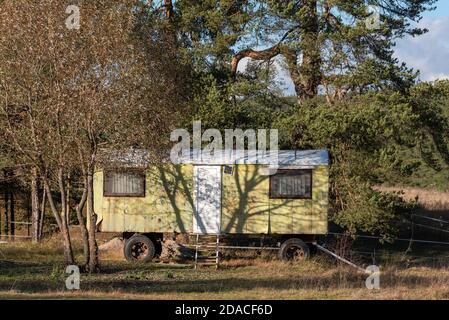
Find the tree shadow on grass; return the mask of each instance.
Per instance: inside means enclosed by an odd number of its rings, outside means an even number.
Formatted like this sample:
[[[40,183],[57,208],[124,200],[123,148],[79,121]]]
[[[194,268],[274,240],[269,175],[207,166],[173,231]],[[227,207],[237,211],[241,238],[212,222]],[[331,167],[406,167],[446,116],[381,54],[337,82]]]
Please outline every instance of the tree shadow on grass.
[[[192,269],[192,266],[188,264],[175,264],[153,263],[139,263],[125,262],[116,263],[101,264],[101,274],[104,275],[120,274],[128,272],[160,271],[171,271],[187,269]]]
[[[51,271],[56,265],[52,263],[25,262],[20,261],[8,260],[0,260],[0,280],[2,276],[11,276],[18,277],[26,275],[35,274],[45,274]]]
[[[299,275],[294,278],[272,278],[258,279],[224,278],[220,279],[182,280],[173,279],[161,280],[105,279],[81,279],[81,287],[82,291],[94,291],[98,293],[104,293],[121,292],[131,294],[169,294],[174,293],[178,294],[189,293],[220,293],[238,291],[264,289],[269,290],[293,290],[310,289],[319,291],[345,289],[365,289],[365,276],[355,273],[342,276],[337,273],[331,275]],[[35,293],[39,292],[65,289],[63,281],[18,280],[13,283],[5,281],[0,281],[0,291],[13,289],[20,292]],[[411,275],[387,275],[382,276],[387,280],[382,281],[382,289],[395,288],[399,286],[410,289],[417,289],[431,286],[435,284],[436,278]]]

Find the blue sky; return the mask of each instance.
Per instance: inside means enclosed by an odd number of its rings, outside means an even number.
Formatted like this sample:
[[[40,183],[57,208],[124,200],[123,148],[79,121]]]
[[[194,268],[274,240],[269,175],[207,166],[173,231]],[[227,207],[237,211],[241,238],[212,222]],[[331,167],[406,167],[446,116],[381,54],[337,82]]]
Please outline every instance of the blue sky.
[[[432,81],[438,79],[449,79],[449,0],[439,0],[436,5],[437,9],[431,12],[427,12],[422,20],[419,24],[422,27],[429,29],[428,33],[422,36],[414,38],[410,37],[401,40],[397,42],[396,51],[396,56],[401,61],[406,62],[408,66],[420,71],[420,79],[424,81]]]
[[[437,7],[437,9],[436,10],[432,12],[426,13],[426,16],[432,17],[447,16],[449,15],[449,1],[447,0],[439,0],[436,5]]]

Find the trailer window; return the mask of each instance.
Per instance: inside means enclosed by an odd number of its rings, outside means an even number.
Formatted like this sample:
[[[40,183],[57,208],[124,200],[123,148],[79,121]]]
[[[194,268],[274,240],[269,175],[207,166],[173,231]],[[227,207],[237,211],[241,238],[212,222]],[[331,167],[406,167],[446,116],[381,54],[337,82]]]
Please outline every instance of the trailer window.
[[[312,170],[278,170],[274,175],[270,176],[270,198],[275,199],[312,199]]]
[[[138,170],[106,170],[104,178],[104,196],[113,197],[145,197],[145,172]]]

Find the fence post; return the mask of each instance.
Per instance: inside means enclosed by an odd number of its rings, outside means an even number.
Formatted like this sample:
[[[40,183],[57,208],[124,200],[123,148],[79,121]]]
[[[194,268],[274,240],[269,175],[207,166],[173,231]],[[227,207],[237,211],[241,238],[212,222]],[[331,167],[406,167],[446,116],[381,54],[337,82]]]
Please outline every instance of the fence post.
[[[9,233],[9,199],[8,192],[7,188],[5,188],[4,193],[4,218],[5,216],[4,225],[4,230],[5,238]]]
[[[10,232],[11,240],[15,241],[14,240],[15,232],[15,215],[14,196],[14,192],[12,191],[8,194],[10,194]]]

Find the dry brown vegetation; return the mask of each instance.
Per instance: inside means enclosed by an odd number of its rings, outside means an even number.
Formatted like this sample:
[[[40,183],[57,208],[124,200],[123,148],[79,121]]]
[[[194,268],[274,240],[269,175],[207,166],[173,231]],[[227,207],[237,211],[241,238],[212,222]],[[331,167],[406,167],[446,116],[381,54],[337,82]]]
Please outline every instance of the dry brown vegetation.
[[[80,298],[139,299],[449,299],[449,255],[445,246],[415,243],[410,247],[408,242],[400,242],[390,245],[381,245],[376,241],[357,240],[353,246],[349,258],[360,266],[366,266],[373,263],[381,267],[380,290],[368,290],[365,286],[366,275],[348,266],[340,265],[327,256],[319,255],[304,263],[286,263],[278,261],[273,254],[252,254],[234,253],[231,259],[224,259],[218,272],[214,267],[204,267],[194,271],[192,262],[180,263],[158,261],[148,264],[135,264],[124,261],[120,246],[113,242],[102,245],[116,235],[99,233],[99,244],[108,249],[100,252],[102,274],[81,275],[81,291],[70,291],[65,289],[64,259],[60,236],[55,234],[38,244],[23,242],[0,244],[0,298],[15,298],[76,299]],[[403,190],[405,199],[412,201],[416,200],[427,213],[449,211],[449,193],[407,188],[382,189],[386,191]],[[74,243],[76,259],[82,258],[82,241],[77,227],[72,227],[71,232]],[[370,255],[364,257],[363,252],[375,252],[375,262]]]
[[[304,263],[283,263],[268,257],[252,259],[234,259],[223,262],[221,269],[217,271],[212,267],[203,267],[198,270],[193,270],[193,265],[155,262],[150,264],[134,264],[123,261],[114,254],[102,254],[102,274],[81,276],[81,291],[69,291],[65,289],[65,276],[63,265],[63,250],[55,238],[38,245],[23,243],[3,244],[0,248],[0,298],[62,298],[161,299],[449,299],[449,258],[445,257],[423,263],[417,260],[415,264],[411,258],[400,253],[390,256],[381,263],[381,289],[372,291],[365,288],[366,275],[346,266],[339,266],[332,260],[320,255]],[[80,255],[82,250],[78,249],[76,253]]]
[[[443,211],[445,210],[449,211],[449,192],[443,192],[435,190],[428,190],[419,188],[401,187],[379,187],[378,189],[382,191],[393,192],[403,191],[403,198],[408,201],[417,201],[417,203],[425,209],[430,210],[439,210]]]

